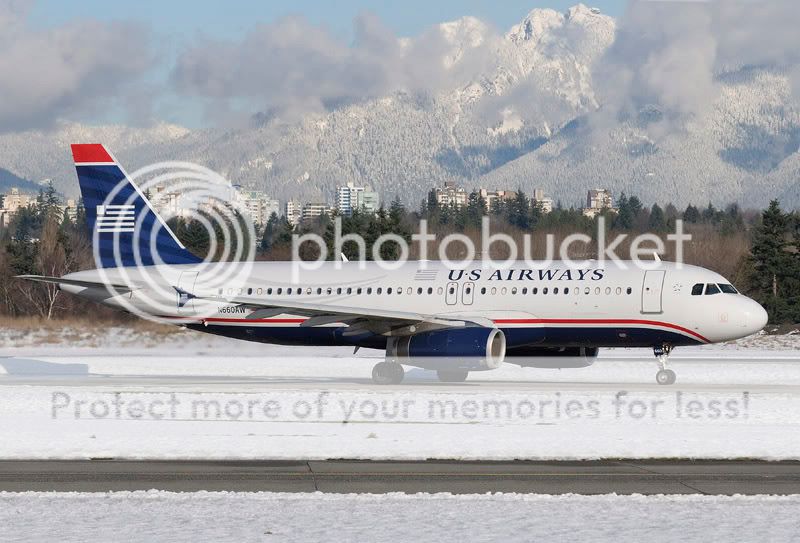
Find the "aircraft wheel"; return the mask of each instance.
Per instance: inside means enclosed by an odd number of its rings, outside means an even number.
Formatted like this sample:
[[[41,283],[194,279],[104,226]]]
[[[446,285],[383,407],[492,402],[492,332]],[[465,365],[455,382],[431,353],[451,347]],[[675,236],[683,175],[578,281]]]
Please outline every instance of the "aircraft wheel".
[[[381,385],[398,384],[402,382],[404,377],[405,371],[401,364],[383,361],[375,365],[372,372],[372,378],[374,383]]]
[[[440,382],[465,382],[468,376],[469,371],[463,370],[437,370],[437,376]]]
[[[656,380],[659,385],[673,385],[676,381],[676,375],[674,371],[667,369],[657,371]]]

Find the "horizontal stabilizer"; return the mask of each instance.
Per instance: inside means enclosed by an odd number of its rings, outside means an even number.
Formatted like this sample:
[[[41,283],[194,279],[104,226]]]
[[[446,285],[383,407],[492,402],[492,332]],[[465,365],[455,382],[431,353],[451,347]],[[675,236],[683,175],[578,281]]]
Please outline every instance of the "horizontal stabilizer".
[[[133,287],[129,285],[110,284],[99,282],[77,280],[46,276],[32,275],[20,275],[16,278],[33,281],[54,284],[60,284],[88,288],[105,288],[111,290],[127,292],[141,288],[137,286]]]

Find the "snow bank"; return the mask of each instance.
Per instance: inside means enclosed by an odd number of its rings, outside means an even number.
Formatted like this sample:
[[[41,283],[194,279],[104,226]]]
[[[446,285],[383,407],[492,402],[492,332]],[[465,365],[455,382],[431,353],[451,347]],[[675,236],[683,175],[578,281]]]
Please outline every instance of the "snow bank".
[[[796,520],[800,514],[800,496],[771,497],[767,496],[588,496],[568,495],[556,496],[511,494],[485,495],[417,494],[357,495],[207,492],[179,493],[153,491],[87,494],[71,493],[0,493],[0,537],[5,540],[108,541],[214,541],[432,541],[621,541],[787,541],[796,539],[799,532]]]

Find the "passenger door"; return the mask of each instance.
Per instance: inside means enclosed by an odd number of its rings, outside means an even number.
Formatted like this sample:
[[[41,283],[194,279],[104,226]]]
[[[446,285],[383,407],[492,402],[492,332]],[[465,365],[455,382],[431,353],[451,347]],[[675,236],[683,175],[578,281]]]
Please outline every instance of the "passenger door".
[[[645,272],[642,290],[642,313],[660,313],[663,311],[662,306],[662,293],[665,274],[665,270],[649,270]]]

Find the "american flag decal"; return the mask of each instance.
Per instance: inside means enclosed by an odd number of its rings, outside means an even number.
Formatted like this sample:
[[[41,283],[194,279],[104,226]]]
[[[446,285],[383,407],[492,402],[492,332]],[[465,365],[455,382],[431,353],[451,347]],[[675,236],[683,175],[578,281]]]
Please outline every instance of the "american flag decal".
[[[417,281],[435,281],[438,271],[439,270],[433,269],[427,270],[418,270],[415,275],[414,280]]]
[[[135,205],[98,205],[96,208],[97,212],[96,229],[98,233],[126,233],[135,231]]]

